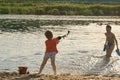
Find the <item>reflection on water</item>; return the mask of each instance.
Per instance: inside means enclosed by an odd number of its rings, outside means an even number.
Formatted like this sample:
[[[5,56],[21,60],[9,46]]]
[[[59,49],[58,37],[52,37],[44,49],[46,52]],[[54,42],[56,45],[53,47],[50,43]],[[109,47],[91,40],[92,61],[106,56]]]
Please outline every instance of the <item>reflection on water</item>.
[[[105,29],[105,25],[99,25],[96,23],[90,23],[87,25],[43,25],[38,28],[34,31],[28,32],[12,32],[14,33],[8,32],[2,32],[2,34],[0,34],[0,71],[16,71],[18,70],[18,66],[27,66],[30,72],[30,73],[37,72],[38,72],[40,64],[41,64],[44,54],[45,49],[45,45],[44,43],[46,39],[44,35],[44,32],[48,29],[52,29],[54,33],[54,36],[64,35],[69,29],[71,31],[70,35],[66,38],[60,41],[59,45],[58,46],[59,52],[56,57],[57,72],[60,73],[82,74],[85,75],[96,74],[107,75],[120,74],[120,71],[119,66],[120,68],[119,58],[115,52],[114,50],[112,56],[109,60],[104,59],[105,52],[101,51],[103,50],[103,45],[105,41],[105,34],[104,36]],[[120,43],[120,35],[118,30],[120,29],[119,25],[112,24],[112,30],[115,34],[118,40],[118,43]],[[51,75],[52,70],[51,65],[49,60],[44,70],[43,69],[43,73],[50,73]],[[19,24],[15,23],[16,25],[21,26]],[[14,24],[13,22],[10,24]]]
[[[118,16],[103,16],[105,17],[101,16],[49,16],[45,15],[47,16],[41,15],[43,16],[33,15],[0,15],[0,22],[1,26],[0,27],[0,31],[15,32],[19,32],[17,31],[24,32],[29,32],[33,31],[31,32],[40,31],[43,25],[44,26],[50,26],[50,25],[54,26],[58,25],[62,26],[67,25],[88,25],[92,23],[94,23],[101,26],[107,24],[111,24],[120,25],[120,17]]]

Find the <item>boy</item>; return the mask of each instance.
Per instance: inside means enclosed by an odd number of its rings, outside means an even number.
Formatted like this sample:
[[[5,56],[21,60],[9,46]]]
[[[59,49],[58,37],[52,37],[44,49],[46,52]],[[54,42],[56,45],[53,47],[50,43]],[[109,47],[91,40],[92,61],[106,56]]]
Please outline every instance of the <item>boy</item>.
[[[41,73],[49,58],[51,59],[51,63],[54,73],[55,76],[56,74],[56,69],[55,60],[55,56],[58,52],[57,47],[57,45],[60,39],[66,37],[67,35],[56,37],[58,38],[53,38],[53,33],[49,30],[48,29],[45,33],[45,35],[47,39],[45,42],[46,46],[46,50],[45,53],[42,64],[41,65],[39,72],[40,75]]]
[[[114,34],[114,33],[111,32],[111,28],[112,29],[110,25],[108,25],[106,27],[106,31],[108,32],[105,33],[106,39],[105,45],[106,47],[106,57],[111,57],[111,53],[112,53],[115,46],[115,42],[116,44],[117,50],[118,48],[118,43]]]

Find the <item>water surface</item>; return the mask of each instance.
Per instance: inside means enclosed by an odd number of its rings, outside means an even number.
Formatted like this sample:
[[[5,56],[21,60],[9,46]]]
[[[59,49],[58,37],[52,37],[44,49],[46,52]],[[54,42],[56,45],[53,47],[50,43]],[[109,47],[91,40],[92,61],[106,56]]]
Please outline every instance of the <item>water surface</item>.
[[[60,35],[64,35],[69,30],[71,31],[70,35],[66,38],[61,40],[59,44],[58,43],[58,48],[59,52],[56,56],[56,61],[57,71],[59,74],[62,73],[80,74],[85,75],[94,74],[111,75],[116,74],[120,74],[120,68],[119,57],[116,53],[115,50],[113,51],[112,56],[110,60],[105,60],[104,57],[100,57],[105,55],[105,52],[102,51],[105,40],[105,34],[104,36],[105,30],[105,24],[101,25],[96,24],[98,23],[93,23],[91,22],[87,25],[80,25],[82,24],[74,25],[69,25],[65,24],[61,25],[42,25],[38,30],[30,32],[2,32],[0,35],[0,71],[9,71],[11,72],[16,71],[18,70],[18,66],[27,66],[31,74],[39,71],[39,68],[43,58],[45,49],[45,43],[46,37],[45,39],[44,32],[48,29],[49,29],[53,30],[54,34],[55,37]],[[118,41],[119,44],[120,42],[120,30],[119,32],[120,27],[119,25],[111,24],[112,28],[112,30],[115,34]],[[43,73],[47,73],[52,74],[52,70],[51,65],[49,60],[46,66],[43,71]],[[67,17],[68,19],[72,19],[71,17]],[[13,19],[14,21],[14,17],[12,17]],[[3,17],[0,17],[1,18],[3,19]],[[19,17],[18,15],[17,19]],[[48,18],[50,17],[48,16],[47,16]],[[96,19],[97,21],[97,16]],[[109,24],[109,19],[108,22]]]

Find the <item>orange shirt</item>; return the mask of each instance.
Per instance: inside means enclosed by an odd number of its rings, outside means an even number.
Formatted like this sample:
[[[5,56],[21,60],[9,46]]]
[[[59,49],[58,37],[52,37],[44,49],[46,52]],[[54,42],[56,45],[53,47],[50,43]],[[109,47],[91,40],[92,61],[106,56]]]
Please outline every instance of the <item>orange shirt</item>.
[[[50,40],[46,40],[45,42],[46,46],[46,50],[45,53],[48,53],[53,52],[58,53],[57,47],[56,47],[59,41],[57,38],[54,38]]]

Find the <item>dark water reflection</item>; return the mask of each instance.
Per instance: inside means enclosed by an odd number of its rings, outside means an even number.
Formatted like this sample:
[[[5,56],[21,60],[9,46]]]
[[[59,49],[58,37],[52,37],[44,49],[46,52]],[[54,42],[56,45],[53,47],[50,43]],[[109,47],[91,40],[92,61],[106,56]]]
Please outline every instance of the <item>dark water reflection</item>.
[[[59,26],[57,25],[64,27],[62,26],[69,25],[88,25],[92,23],[97,23],[95,24],[100,25],[111,24],[120,25],[120,21],[119,16],[114,17],[116,16],[47,16],[49,15],[44,16],[28,15],[0,15],[0,29],[1,31],[14,32],[20,31],[21,32],[26,32],[24,31],[29,32],[38,31],[42,30],[42,28],[41,30],[42,26],[51,26],[49,25],[55,26]]]

